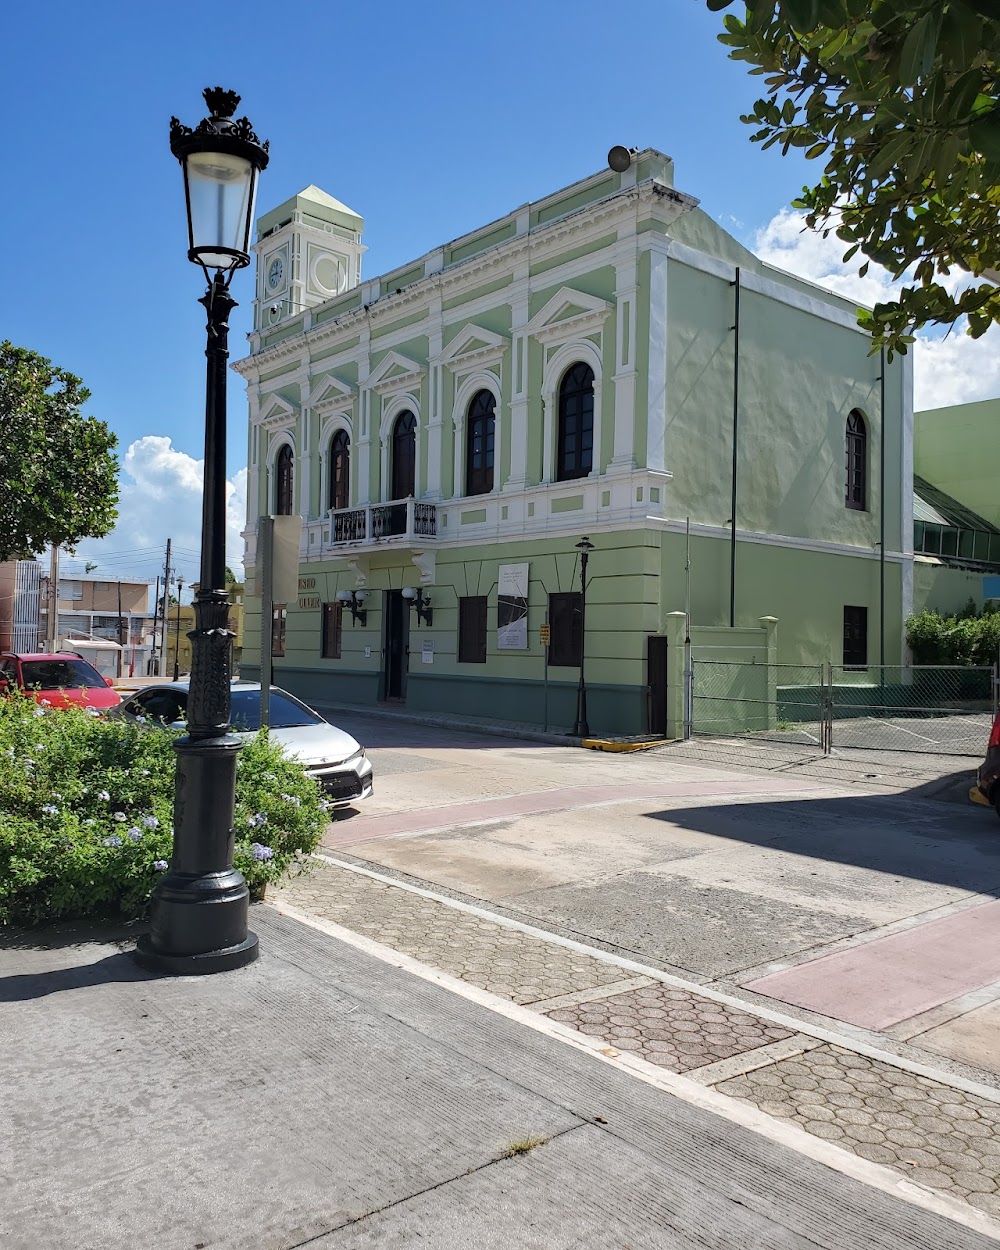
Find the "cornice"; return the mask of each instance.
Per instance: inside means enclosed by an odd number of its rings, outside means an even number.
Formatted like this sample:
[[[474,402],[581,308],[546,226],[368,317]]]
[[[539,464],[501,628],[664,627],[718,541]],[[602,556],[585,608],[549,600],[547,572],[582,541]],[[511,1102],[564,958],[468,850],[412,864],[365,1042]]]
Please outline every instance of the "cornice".
[[[382,298],[375,303],[345,311],[340,317],[303,331],[270,348],[232,364],[233,371],[248,379],[258,372],[302,351],[304,347],[312,349],[343,333],[360,321],[372,322],[387,316],[399,316],[399,311],[427,299],[432,293],[443,297],[461,287],[473,287],[489,281],[492,273],[536,252],[549,249],[587,229],[624,215],[639,205],[657,203],[662,211],[657,215],[662,221],[664,205],[671,205],[675,211],[666,215],[672,218],[695,207],[698,199],[653,180],[649,180],[634,187],[616,192],[563,217],[498,244],[493,248],[418,280],[398,293]]]

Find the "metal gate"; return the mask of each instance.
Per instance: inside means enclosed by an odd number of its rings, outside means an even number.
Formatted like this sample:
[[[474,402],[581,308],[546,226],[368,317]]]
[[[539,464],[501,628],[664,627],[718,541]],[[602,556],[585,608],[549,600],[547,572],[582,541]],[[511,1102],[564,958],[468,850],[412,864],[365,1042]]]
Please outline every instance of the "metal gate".
[[[944,666],[870,666],[864,670],[832,665],[787,665],[694,658],[688,673],[685,736],[737,737],[806,748],[824,753],[852,749],[977,756],[983,755],[997,705],[998,691],[997,668]]]

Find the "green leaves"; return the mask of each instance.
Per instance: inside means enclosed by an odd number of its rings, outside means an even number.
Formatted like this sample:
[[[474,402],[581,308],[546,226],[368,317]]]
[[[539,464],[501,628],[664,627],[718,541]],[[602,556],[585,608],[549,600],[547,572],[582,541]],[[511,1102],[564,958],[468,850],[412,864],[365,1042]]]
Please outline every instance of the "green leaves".
[[[977,274],[1000,268],[1000,0],[746,0],[745,22],[727,13],[720,41],[753,73],[764,74],[767,91],[743,117],[760,147],[803,148],[808,159],[824,158],[823,177],[797,200],[811,228],[836,231],[858,264],[879,263],[895,277],[915,275],[897,300],[860,315],[860,323],[873,334],[874,345],[903,353],[913,340],[912,329],[931,322],[950,324],[966,316],[968,332],[976,337],[1000,319],[999,288],[978,286],[954,295],[938,280],[957,269]]]
[[[5,488],[0,493],[0,560],[36,553],[49,544],[72,546],[83,537],[100,537],[112,530],[116,517],[118,463],[113,453],[118,440],[103,421],[83,416],[80,410],[90,396],[80,379],[52,365],[48,359],[4,341],[0,345],[0,458]]]

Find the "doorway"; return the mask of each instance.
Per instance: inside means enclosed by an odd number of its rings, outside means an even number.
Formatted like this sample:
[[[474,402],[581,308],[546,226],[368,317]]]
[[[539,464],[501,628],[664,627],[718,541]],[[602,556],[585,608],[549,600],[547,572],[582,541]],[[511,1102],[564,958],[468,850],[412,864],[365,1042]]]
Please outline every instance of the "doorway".
[[[383,617],[384,621],[382,690],[384,700],[404,701],[408,665],[409,607],[400,590],[390,590],[385,592]]]
[[[647,724],[647,732],[663,736],[666,734],[667,709],[667,637],[662,635],[647,636],[647,695],[648,699]]]

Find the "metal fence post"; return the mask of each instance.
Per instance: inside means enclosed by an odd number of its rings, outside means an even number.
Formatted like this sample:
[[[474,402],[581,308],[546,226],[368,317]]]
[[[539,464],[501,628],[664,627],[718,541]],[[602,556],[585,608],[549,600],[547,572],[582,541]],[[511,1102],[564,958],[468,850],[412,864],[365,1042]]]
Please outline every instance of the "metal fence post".
[[[833,667],[832,662],[827,662],[825,666],[826,673],[822,684],[824,705],[823,710],[823,755],[832,755],[833,743]],[[821,664],[821,672],[825,667]]]
[[[693,670],[692,647],[689,637],[684,644],[684,709],[683,738],[686,742],[693,737]]]

